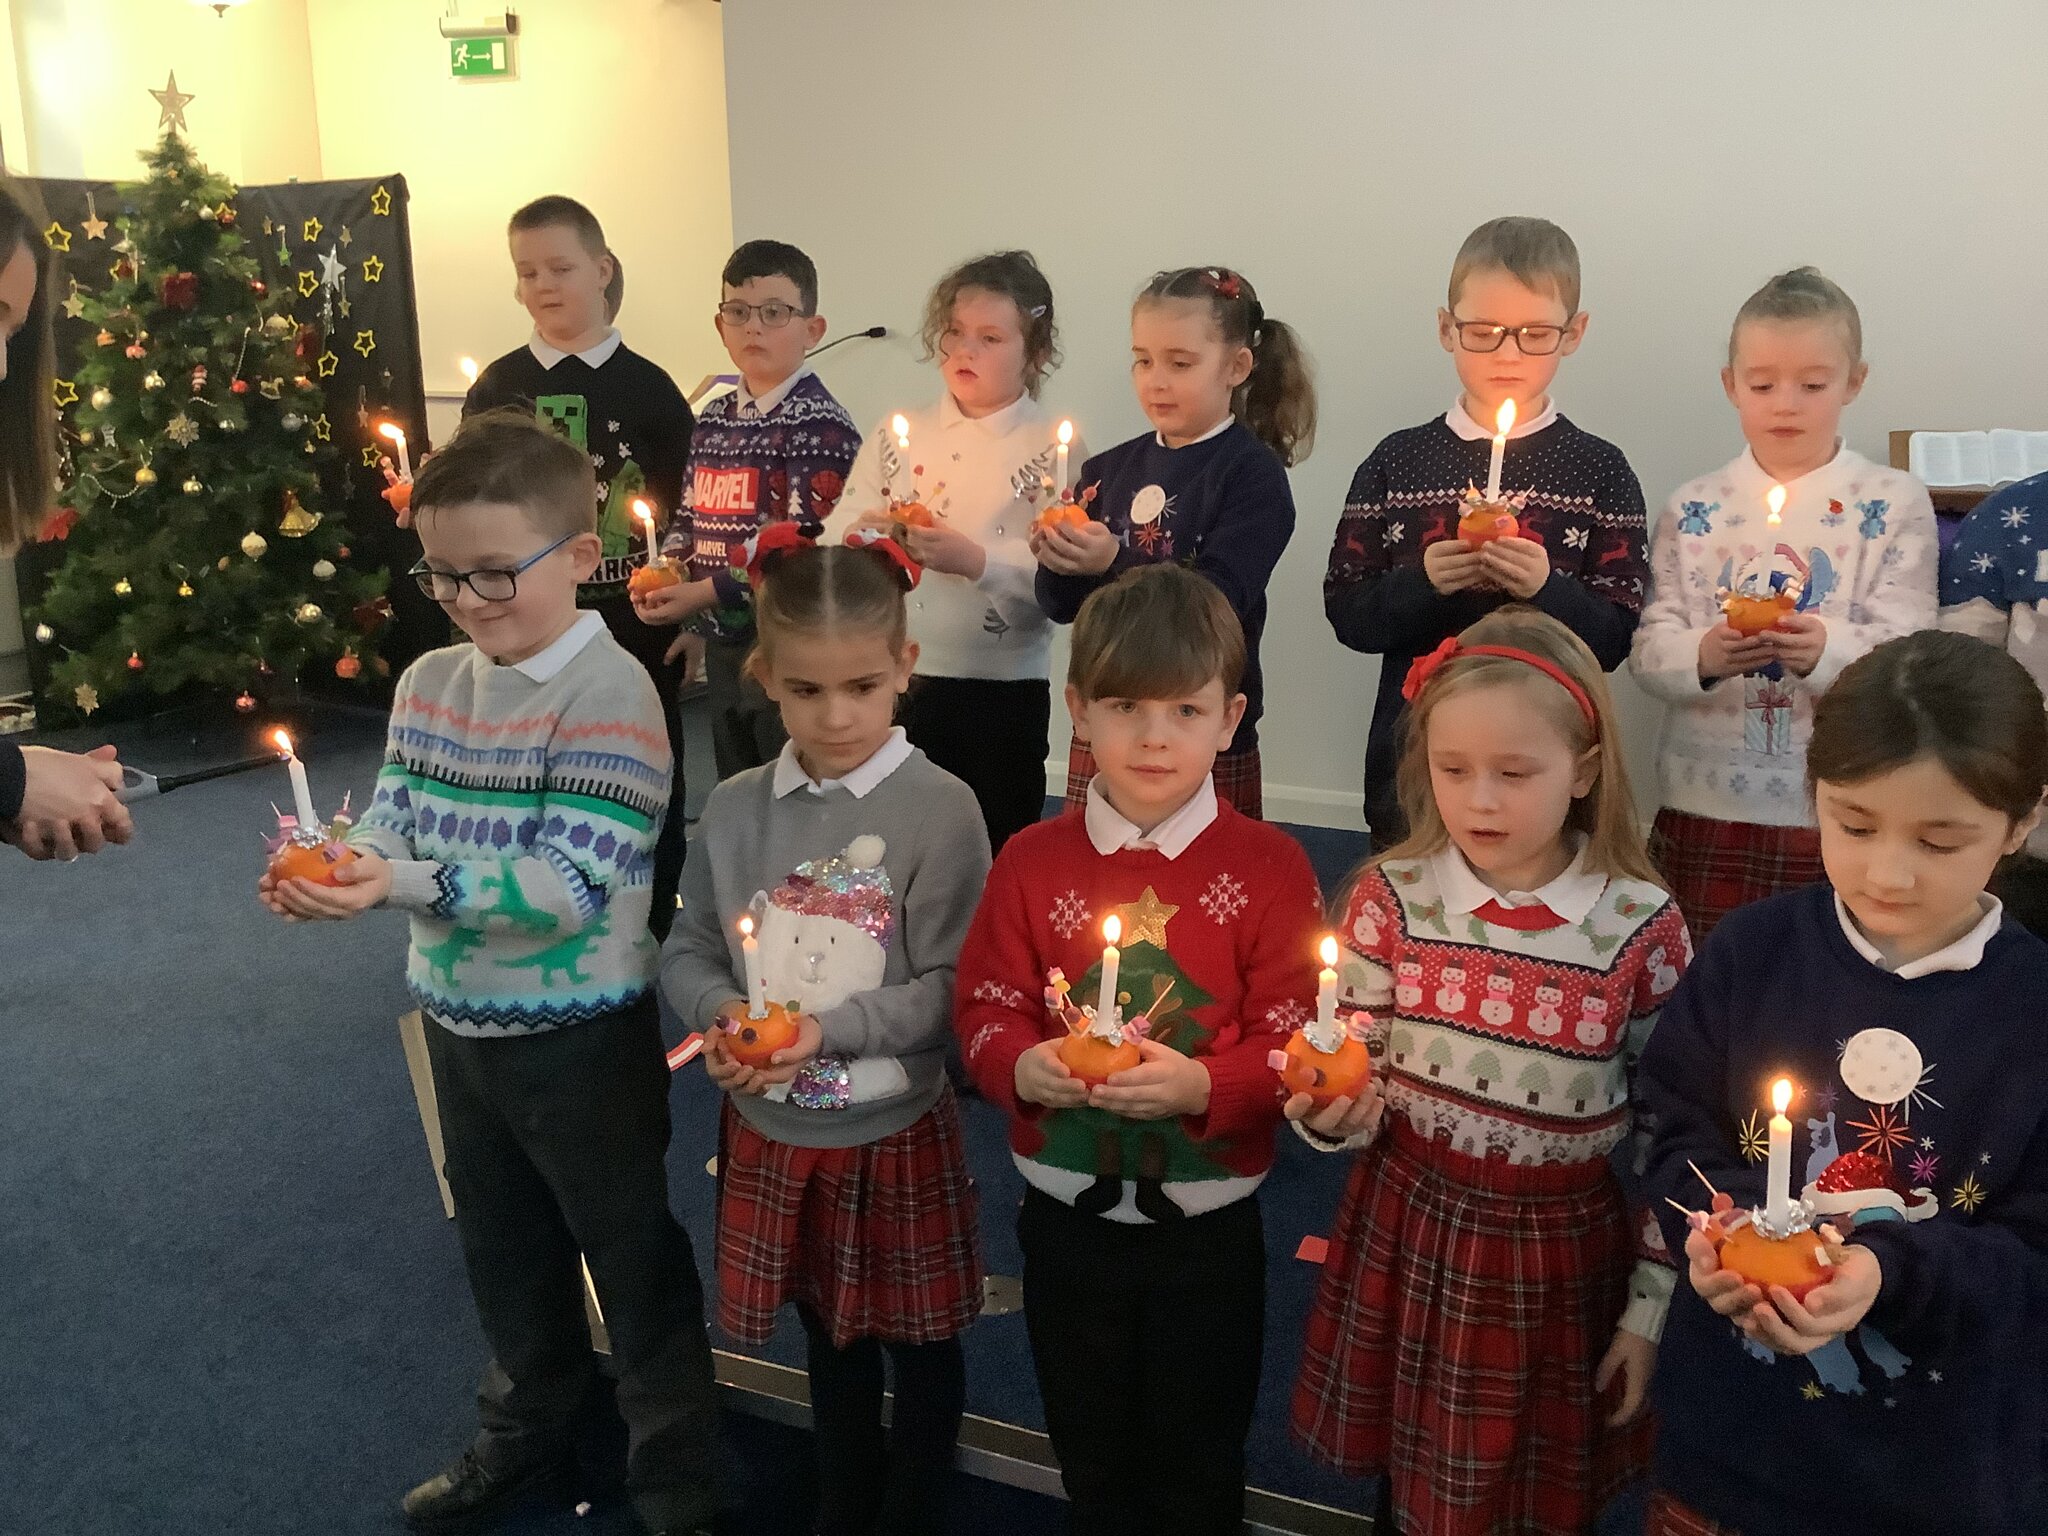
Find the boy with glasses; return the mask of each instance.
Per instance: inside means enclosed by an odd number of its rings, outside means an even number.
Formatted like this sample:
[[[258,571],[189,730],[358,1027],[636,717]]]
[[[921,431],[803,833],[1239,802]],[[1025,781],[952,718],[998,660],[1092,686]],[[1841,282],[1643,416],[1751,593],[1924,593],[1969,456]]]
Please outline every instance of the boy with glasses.
[[[814,264],[799,248],[774,240],[753,240],[736,249],[725,266],[715,325],[741,378],[740,387],[705,404],[692,441],[686,507],[669,532],[664,553],[687,561],[689,580],[636,596],[636,609],[648,624],[673,625],[696,619],[706,632],[705,665],[715,759],[720,780],[776,760],[785,739],[779,711],[743,668],[754,638],[743,547],[768,523],[794,518],[814,537],[838,502],[861,439],[850,416],[804,361],[828,328],[817,310],[818,280]],[[678,638],[668,654],[680,655],[685,642]]]
[[[577,588],[601,558],[590,459],[519,409],[474,416],[418,472],[412,503],[425,556],[411,574],[471,640],[421,656],[400,679],[374,799],[349,837],[360,858],[338,871],[338,886],[261,880],[262,901],[287,920],[345,919],[382,905],[410,915],[409,987],[423,1011],[455,1217],[478,1317],[493,1356],[479,1390],[482,1426],[468,1450],[404,1498],[403,1515],[416,1531],[477,1529],[533,1497],[571,1495],[576,1419],[596,1376],[582,1306],[580,1254],[594,1280],[618,1371],[618,1404],[629,1426],[628,1490],[647,1531],[698,1532],[712,1522],[715,1390],[695,1258],[667,1203],[668,1079],[653,990],[658,951],[647,927],[654,849],[669,801],[670,752],[653,684],[595,614],[577,611]]]
[[[1585,331],[1578,252],[1567,233],[1545,219],[1505,216],[1482,225],[1467,238],[1453,263],[1447,305],[1438,312],[1438,340],[1454,361],[1462,393],[1444,416],[1385,437],[1356,471],[1338,526],[1324,582],[1326,615],[1344,646],[1384,657],[1365,759],[1365,810],[1375,850],[1395,844],[1405,832],[1394,784],[1403,683],[1410,663],[1505,601],[1529,602],[1574,630],[1610,672],[1627,658],[1648,581],[1645,512],[1639,481],[1618,448],[1581,430],[1557,411],[1549,390],[1562,359],[1577,350]],[[1512,399],[1517,413],[1503,451],[1500,489],[1515,507],[1514,534],[1469,544],[1457,527],[1468,488],[1487,486],[1491,447],[1503,403]]]

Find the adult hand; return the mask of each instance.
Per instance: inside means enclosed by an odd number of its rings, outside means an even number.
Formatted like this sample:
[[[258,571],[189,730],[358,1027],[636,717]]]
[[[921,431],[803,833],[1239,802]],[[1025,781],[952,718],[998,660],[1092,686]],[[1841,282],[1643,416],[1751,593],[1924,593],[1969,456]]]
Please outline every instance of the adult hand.
[[[1775,652],[1764,636],[1746,636],[1723,621],[1707,631],[1701,636],[1697,666],[1698,674],[1703,683],[1726,677],[1757,672],[1776,658]]]
[[[1112,1074],[1105,1083],[1091,1088],[1087,1099],[1090,1105],[1133,1120],[1151,1120],[1206,1113],[1212,1088],[1209,1072],[1202,1062],[1152,1039],[1139,1039],[1140,1065]]]
[[[1080,526],[1062,523],[1048,529],[1034,529],[1027,537],[1027,542],[1040,563],[1056,574],[1075,576],[1099,575],[1110,570],[1121,548],[1120,540],[1103,524],[1092,520]]]
[[[1048,1039],[1028,1049],[1018,1059],[1012,1079],[1018,1100],[1054,1109],[1078,1108],[1088,1103],[1088,1086],[1074,1077],[1059,1056],[1060,1039]]]
[[[22,807],[17,821],[4,836],[33,859],[68,861],[83,853],[97,852],[110,842],[125,843],[133,833],[129,810],[116,798],[124,780],[115,748],[106,744],[82,755],[33,746],[22,748],[25,778]]]
[[[1423,553],[1423,571],[1432,586],[1441,594],[1448,595],[1480,585],[1485,578],[1481,552],[1456,537],[1439,539],[1425,547]]]
[[[1759,637],[1768,647],[1772,658],[1780,662],[1787,671],[1802,677],[1808,676],[1819,663],[1827,641],[1826,624],[1820,616],[1810,613],[1793,613],[1787,615]]]
[[[970,581],[979,580],[986,568],[986,550],[980,542],[945,523],[935,523],[928,527],[914,527],[906,530],[904,544],[911,558],[927,569],[963,577]]]
[[[1479,557],[1484,577],[1519,600],[1531,600],[1548,581],[1552,569],[1547,549],[1536,541],[1520,537],[1503,537],[1490,540],[1480,546]]]

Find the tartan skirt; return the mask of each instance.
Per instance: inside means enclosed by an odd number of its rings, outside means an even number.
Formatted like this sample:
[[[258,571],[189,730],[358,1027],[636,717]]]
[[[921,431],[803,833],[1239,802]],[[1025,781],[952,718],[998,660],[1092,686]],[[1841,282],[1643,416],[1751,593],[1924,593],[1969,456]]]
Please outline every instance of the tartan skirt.
[[[1605,1159],[1582,1165],[1525,1167],[1474,1159],[1425,1142],[1407,1122],[1390,1117],[1390,1133],[1358,1159],[1338,1215],[1310,1319],[1292,1410],[1293,1431],[1313,1455],[1346,1473],[1387,1475],[1403,1536],[1487,1536],[1497,1532],[1573,1536],[1589,1530],[1605,1501],[1648,1463],[1648,1416],[1617,1432],[1603,1426],[1616,1398],[1595,1393],[1593,1378],[1626,1302],[1633,1239],[1622,1196]]]
[[[929,1112],[901,1131],[855,1147],[823,1149],[790,1146],[761,1135],[727,1104],[723,1110],[717,1235],[718,1321],[727,1334],[754,1344],[768,1340],[785,1302],[804,1304],[827,1325],[835,1349],[867,1337],[890,1343],[918,1344],[952,1338],[979,1314],[983,1300],[977,1195],[968,1173],[957,1101],[949,1084]]]
[[[1825,881],[1818,829],[1723,821],[1665,808],[1659,812],[1652,831],[1651,853],[1682,911],[1696,949],[1719,921],[1736,908],[1794,889]]]
[[[1644,1527],[1644,1536],[1741,1536],[1741,1532],[1697,1512],[1659,1488],[1653,1492],[1649,1501]]]
[[[1216,758],[1212,772],[1216,791],[1224,801],[1242,814],[1262,820],[1262,775],[1259,750],[1254,747],[1246,751],[1222,753]],[[1099,769],[1088,745],[1075,738],[1070,744],[1065,810],[1084,808],[1089,784]]]

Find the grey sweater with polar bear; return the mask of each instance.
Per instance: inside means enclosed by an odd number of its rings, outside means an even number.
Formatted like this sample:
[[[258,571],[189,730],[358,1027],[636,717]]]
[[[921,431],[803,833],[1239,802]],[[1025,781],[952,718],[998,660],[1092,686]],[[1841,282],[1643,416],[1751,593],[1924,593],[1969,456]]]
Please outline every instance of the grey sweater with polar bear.
[[[739,919],[754,918],[765,997],[817,1017],[823,1040],[820,1056],[781,1099],[735,1094],[736,1111],[763,1135],[799,1147],[842,1147],[862,1144],[904,1129],[930,1110],[942,1090],[957,958],[990,868],[989,846],[977,802],[968,787],[901,742],[900,732],[875,757],[901,759],[876,782],[864,766],[841,780],[812,785],[789,760],[748,771],[718,784],[708,799],[681,883],[682,906],[662,953],[661,993],[690,1029],[715,1029],[720,1006],[747,996]]]

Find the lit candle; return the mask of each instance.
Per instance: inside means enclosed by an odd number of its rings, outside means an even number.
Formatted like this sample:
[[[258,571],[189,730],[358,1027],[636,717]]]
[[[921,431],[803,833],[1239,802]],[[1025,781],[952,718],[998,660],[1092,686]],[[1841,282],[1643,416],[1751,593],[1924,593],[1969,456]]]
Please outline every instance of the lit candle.
[[[1492,440],[1487,486],[1485,499],[1490,505],[1500,501],[1500,487],[1505,445],[1516,418],[1516,402],[1511,398],[1503,401],[1497,414],[1497,431]]]
[[[738,925],[742,935],[741,948],[748,999],[748,1017],[765,1018],[768,1012],[764,981],[761,973],[758,942],[754,936],[754,922],[750,916],[742,916]]]
[[[403,481],[410,482],[413,478],[410,463],[406,435],[402,429],[393,422],[386,421],[379,425],[378,432],[395,445],[399,459],[399,478]]]
[[[1781,1078],[1772,1083],[1771,1095],[1774,1112],[1768,1126],[1768,1171],[1765,1213],[1772,1224],[1788,1223],[1792,1209],[1791,1190],[1791,1124],[1786,1114],[1793,1093],[1790,1079]]]
[[[896,439],[900,468],[908,468],[909,434],[909,425],[906,417],[899,412],[892,417],[891,429]],[[890,488],[892,496],[897,495],[897,489],[893,479]]]
[[[285,756],[292,786],[298,828],[318,830],[320,825],[312,800],[308,778],[304,765],[295,752],[292,740],[284,730],[280,729],[274,733],[273,739]]]
[[[644,527],[647,545],[647,557],[646,564],[650,567],[654,566],[658,560],[656,525],[651,505],[645,498],[635,498],[632,503],[634,513]]]
[[[1324,1032],[1329,1031],[1334,1024],[1338,975],[1335,969],[1339,951],[1335,937],[1327,934],[1321,941],[1320,950],[1323,966],[1318,978],[1318,1028]]]
[[[1774,484],[1768,492],[1766,498],[1768,510],[1767,521],[1768,525],[1774,528],[1780,526],[1782,509],[1785,503],[1787,494],[1783,486]]]
[[[1106,942],[1102,957],[1100,984],[1095,1018],[1099,1024],[1114,1023],[1120,953],[1117,947],[1121,932],[1120,918],[1113,913],[1104,920],[1103,931]]]
[[[1057,430],[1056,471],[1056,484],[1054,495],[1056,499],[1065,496],[1070,482],[1068,477],[1070,448],[1074,433],[1073,426],[1070,420],[1062,420]]]
[[[468,356],[458,358],[458,368],[464,378],[467,385],[473,388],[479,375],[479,368],[475,358]]]

